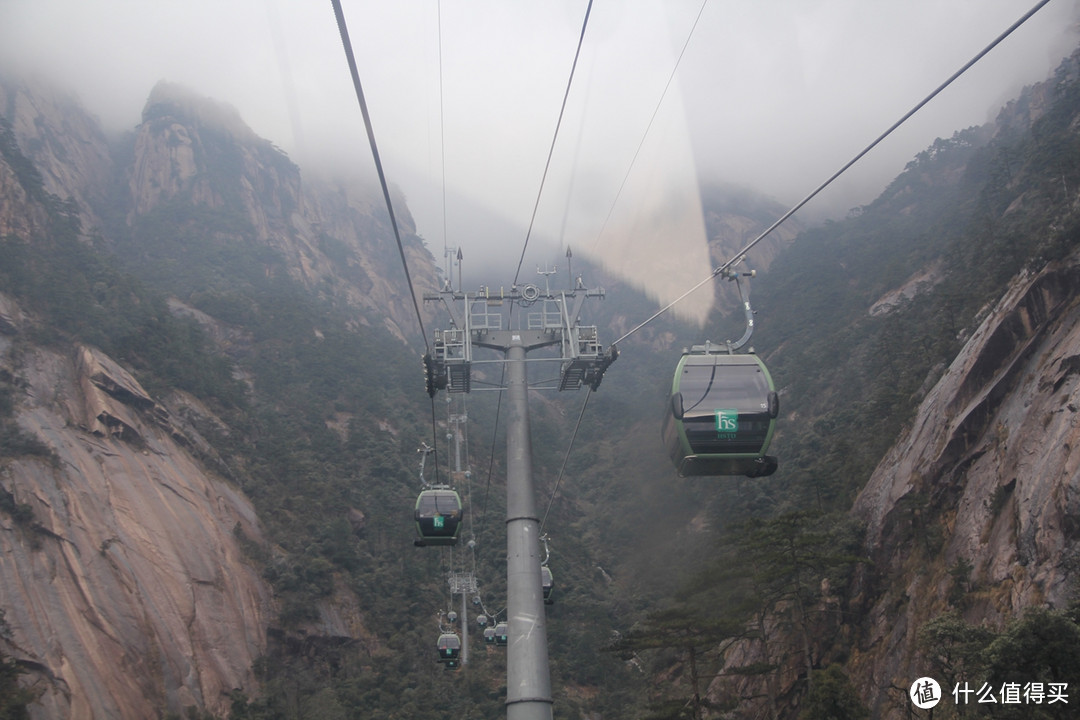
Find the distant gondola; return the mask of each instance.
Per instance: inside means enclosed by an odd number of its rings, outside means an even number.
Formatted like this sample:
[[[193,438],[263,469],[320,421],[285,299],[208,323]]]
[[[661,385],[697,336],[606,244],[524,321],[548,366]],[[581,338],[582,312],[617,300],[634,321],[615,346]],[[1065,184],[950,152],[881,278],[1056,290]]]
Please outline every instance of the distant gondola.
[[[416,502],[414,515],[419,538],[414,543],[419,546],[434,545],[456,545],[463,513],[461,499],[457,492],[451,489],[443,487],[421,491]]]
[[[489,626],[484,629],[483,634],[484,639],[485,643],[490,644],[496,644],[496,632],[495,628]]]
[[[459,659],[461,646],[461,641],[457,633],[445,632],[440,635],[437,646],[439,657],[439,662],[445,663],[450,667],[456,667]]]
[[[778,397],[771,377],[763,362],[755,354],[730,354],[721,348],[705,345],[684,352],[675,372],[669,406],[662,432],[664,442],[680,476],[709,476],[740,475],[758,477],[771,475],[777,468],[777,458],[765,455],[773,436],[779,408]]]
[[[545,604],[549,605],[554,603],[554,599],[551,597],[554,585],[553,575],[550,569],[544,564],[541,568],[541,575],[543,596]]]
[[[495,643],[500,646],[504,646],[508,645],[508,624],[504,621],[499,621],[494,628],[494,633]]]

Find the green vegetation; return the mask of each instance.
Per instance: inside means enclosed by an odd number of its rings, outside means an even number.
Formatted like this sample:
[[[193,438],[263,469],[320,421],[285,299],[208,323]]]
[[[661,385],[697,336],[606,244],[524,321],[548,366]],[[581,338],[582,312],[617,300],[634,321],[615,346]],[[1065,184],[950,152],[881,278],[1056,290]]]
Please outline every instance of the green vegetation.
[[[52,454],[50,449],[36,438],[21,429],[14,420],[16,390],[18,383],[17,379],[8,372],[0,370],[0,458],[28,455],[35,455],[51,458]],[[0,497],[0,509],[3,509],[2,497]]]
[[[839,664],[833,663],[823,670],[815,670],[812,675],[813,683],[807,694],[803,708],[799,715],[799,720],[867,720],[870,716],[870,712],[860,699],[849,678]]]
[[[5,611],[0,607],[0,720],[29,720],[29,707],[37,698],[39,693],[31,689],[22,687],[19,683],[19,676],[25,673],[18,661],[9,657],[5,651],[7,645],[10,641],[10,629],[5,619]]]
[[[135,369],[150,391],[175,387],[205,398],[215,398],[230,405],[241,405],[244,400],[242,385],[231,376],[231,363],[211,351],[204,334],[195,321],[178,318],[169,311],[163,296],[119,269],[116,260],[97,251],[81,239],[78,219],[66,212],[51,212],[48,232],[29,243],[14,237],[0,238],[0,290],[10,294],[41,319],[31,327],[30,339],[47,344],[69,343],[74,340],[97,347]]]
[[[734,523],[721,537],[713,558],[680,591],[670,607],[652,612],[613,647],[621,653],[655,651],[653,672],[671,674],[671,667],[689,667],[689,674],[676,685],[668,684],[658,701],[658,707],[678,707],[678,713],[655,715],[656,719],[687,717],[695,720],[715,716],[709,713],[733,709],[745,700],[730,682],[749,676],[759,677],[766,692],[769,711],[776,714],[782,703],[780,675],[797,665],[810,688],[818,675],[819,635],[839,628],[850,609],[842,595],[832,595],[832,589],[845,587],[859,559],[860,535],[846,517],[809,512],[795,512]],[[724,702],[712,707],[703,697],[703,681],[720,677]],[[837,691],[834,683],[820,698],[823,704]],[[738,647],[743,651],[735,665],[729,652]]]
[[[943,679],[942,693],[955,693],[954,702],[944,704],[941,711],[944,718],[976,715],[993,718],[1050,720],[1075,717],[1075,709],[1070,707],[1071,702],[1048,702],[1050,696],[1058,692],[1050,686],[1064,687],[1064,695],[1070,696],[1080,684],[1080,607],[1075,605],[1064,611],[1033,607],[1010,621],[999,631],[967,623],[955,612],[946,613],[924,625],[919,634],[919,644],[937,676]],[[981,692],[988,687],[997,699],[996,704],[977,703]],[[1005,704],[1002,694],[1008,686],[1014,689],[1016,699]],[[1037,693],[1043,699],[1038,703],[1030,693]]]

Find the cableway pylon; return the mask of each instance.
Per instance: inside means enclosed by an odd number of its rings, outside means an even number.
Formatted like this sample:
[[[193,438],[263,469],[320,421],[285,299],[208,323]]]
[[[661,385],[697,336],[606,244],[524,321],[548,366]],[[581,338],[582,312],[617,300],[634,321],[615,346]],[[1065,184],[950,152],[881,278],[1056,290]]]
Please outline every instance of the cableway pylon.
[[[514,285],[508,290],[483,286],[476,292],[464,292],[445,286],[439,293],[425,293],[424,302],[441,302],[450,317],[449,328],[435,330],[432,352],[423,357],[427,392],[431,396],[444,389],[451,393],[467,393],[471,391],[474,348],[486,348],[505,352],[509,346],[510,332],[527,351],[555,345],[560,346],[560,355],[561,369],[557,390],[575,390],[584,385],[595,391],[599,386],[605,371],[617,357],[617,349],[612,345],[605,353],[598,341],[597,325],[581,325],[580,314],[586,298],[604,298],[603,289],[590,290],[580,282],[571,290],[552,291],[549,287],[542,290],[535,284]],[[516,307],[531,308],[525,315],[525,327],[511,330],[503,309]]]
[[[507,617],[504,636],[497,635],[497,645],[505,638],[507,649],[507,720],[552,720],[552,701],[540,548],[540,524],[534,491],[526,361],[529,353],[545,348],[558,348],[558,356],[538,359],[560,363],[558,390],[578,389],[585,384],[594,392],[617,354],[613,346],[605,352],[598,341],[596,326],[581,324],[581,311],[587,298],[603,298],[603,290],[590,290],[581,282],[571,289],[556,291],[550,289],[550,273],[540,272],[546,277],[544,290],[534,284],[512,285],[509,290],[485,288],[471,293],[448,289],[424,295],[424,302],[442,302],[449,315],[449,328],[436,330],[433,351],[424,356],[426,390],[432,397],[442,388],[453,394],[472,391],[472,365],[488,362],[504,365],[508,400],[506,480],[507,576]],[[474,358],[474,349],[491,349],[503,357],[487,361]]]

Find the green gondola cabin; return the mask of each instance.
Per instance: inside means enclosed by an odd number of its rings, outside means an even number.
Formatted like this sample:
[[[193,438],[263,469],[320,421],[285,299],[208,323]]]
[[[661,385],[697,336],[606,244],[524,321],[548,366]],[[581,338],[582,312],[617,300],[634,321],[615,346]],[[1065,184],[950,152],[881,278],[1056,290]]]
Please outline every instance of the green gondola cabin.
[[[462,644],[460,637],[456,633],[450,632],[445,632],[440,635],[437,644],[439,662],[444,663],[451,668],[457,667],[459,661]]]
[[[414,516],[419,537],[414,543],[419,546],[437,546],[456,545],[463,515],[461,499],[457,492],[444,486],[422,491],[416,501]]]
[[[696,346],[683,354],[675,372],[669,406],[662,431],[664,443],[680,476],[737,476],[760,477],[770,475],[778,468],[777,458],[766,454],[774,433],[779,409],[778,397],[771,377],[763,362],[755,354],[730,354],[707,346]]]

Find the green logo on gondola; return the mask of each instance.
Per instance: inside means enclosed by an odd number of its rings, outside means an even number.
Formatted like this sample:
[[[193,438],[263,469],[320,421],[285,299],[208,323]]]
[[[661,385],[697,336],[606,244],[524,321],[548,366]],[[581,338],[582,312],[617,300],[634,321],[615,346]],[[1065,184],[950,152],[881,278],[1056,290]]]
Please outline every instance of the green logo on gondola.
[[[718,433],[738,433],[738,409],[718,409],[715,411],[716,421],[716,429]]]
[[[436,514],[433,519],[433,526],[436,528],[444,528],[444,516]]]

